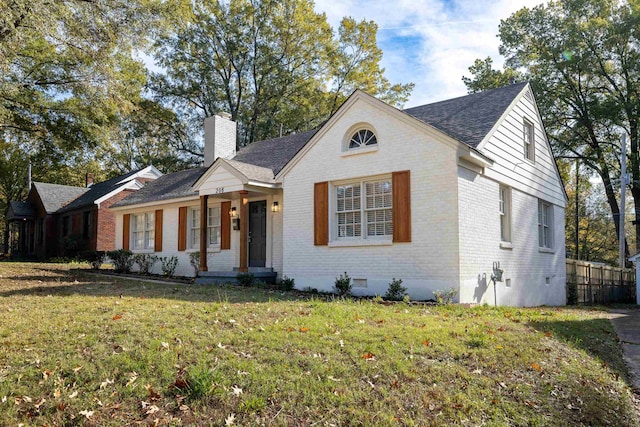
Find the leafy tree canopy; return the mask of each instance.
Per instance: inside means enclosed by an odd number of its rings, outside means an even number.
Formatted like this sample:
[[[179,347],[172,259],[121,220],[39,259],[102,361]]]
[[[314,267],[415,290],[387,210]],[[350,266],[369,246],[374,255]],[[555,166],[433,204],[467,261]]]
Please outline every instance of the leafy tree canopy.
[[[380,68],[382,53],[376,42],[377,26],[371,21],[356,22],[353,18],[344,18],[335,34],[324,16],[313,11],[313,2],[308,0],[232,0],[227,2],[207,0],[192,4],[191,10],[182,16],[179,24],[174,31],[156,41],[155,59],[164,72],[155,74],[151,86],[157,99],[169,103],[195,134],[199,133],[204,118],[225,110],[239,123],[241,145],[283,134],[311,129],[325,121],[355,88],[359,88],[396,105],[401,105],[408,97],[414,84],[391,84],[384,76],[384,69]],[[196,151],[197,141],[191,141],[191,150]]]

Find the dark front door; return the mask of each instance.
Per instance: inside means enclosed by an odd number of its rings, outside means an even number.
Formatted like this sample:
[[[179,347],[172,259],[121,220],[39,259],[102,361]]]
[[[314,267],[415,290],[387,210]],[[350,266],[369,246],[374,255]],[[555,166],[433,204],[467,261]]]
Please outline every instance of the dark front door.
[[[266,257],[266,201],[249,202],[249,267],[265,267]]]

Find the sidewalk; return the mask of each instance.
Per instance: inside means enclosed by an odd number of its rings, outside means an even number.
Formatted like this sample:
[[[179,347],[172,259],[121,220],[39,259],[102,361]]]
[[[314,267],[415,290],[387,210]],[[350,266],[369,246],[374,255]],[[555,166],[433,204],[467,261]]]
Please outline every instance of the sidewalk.
[[[631,376],[632,386],[635,393],[640,393],[640,309],[625,309],[623,310],[611,310],[611,321],[622,345],[624,361],[628,367]]]

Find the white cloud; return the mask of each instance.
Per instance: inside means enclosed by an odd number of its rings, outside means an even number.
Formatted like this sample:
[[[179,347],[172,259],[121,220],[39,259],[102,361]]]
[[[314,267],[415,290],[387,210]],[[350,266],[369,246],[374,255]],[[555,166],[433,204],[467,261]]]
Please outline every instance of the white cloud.
[[[415,82],[414,91],[406,106],[413,106],[466,94],[466,89],[461,80],[462,75],[468,75],[468,68],[476,58],[492,57],[497,67],[504,63],[498,52],[499,40],[497,36],[499,22],[524,6],[531,8],[539,4],[541,0],[499,0],[495,1],[479,0],[427,0],[423,1],[399,0],[393,2],[377,0],[372,1],[360,0],[317,0],[315,10],[325,12],[330,23],[336,29],[343,16],[351,16],[358,20],[366,19],[375,21],[379,25],[378,42],[384,53],[382,65],[386,70],[386,76],[393,82]]]

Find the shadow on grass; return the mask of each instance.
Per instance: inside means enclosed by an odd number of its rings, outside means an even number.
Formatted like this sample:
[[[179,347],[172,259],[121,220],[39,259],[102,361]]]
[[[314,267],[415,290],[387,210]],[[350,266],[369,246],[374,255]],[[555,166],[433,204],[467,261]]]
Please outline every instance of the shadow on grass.
[[[205,285],[166,283],[162,283],[152,276],[147,282],[144,277],[129,278],[125,277],[115,277],[80,269],[70,270],[40,268],[36,269],[43,272],[42,276],[32,274],[23,276],[10,277],[11,282],[22,282],[19,288],[3,290],[0,285],[0,297],[7,297],[19,295],[26,296],[63,296],[78,295],[96,297],[120,297],[172,299],[199,302],[225,302],[234,303],[280,301],[290,301],[303,299],[308,296],[293,292],[283,292],[273,288],[253,287],[242,287],[235,285]]]
[[[540,331],[547,333],[559,340],[564,342],[573,347],[582,350],[591,356],[597,358],[605,366],[609,368],[614,375],[622,378],[627,384],[631,385],[629,374],[622,357],[622,350],[616,333],[610,320],[606,318],[599,319],[548,321],[530,321],[529,325]]]

